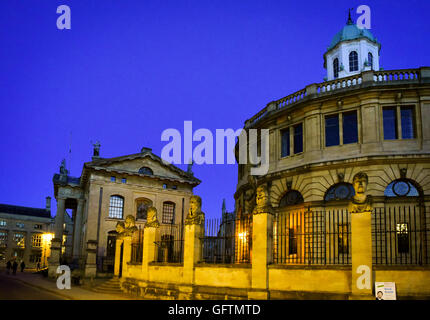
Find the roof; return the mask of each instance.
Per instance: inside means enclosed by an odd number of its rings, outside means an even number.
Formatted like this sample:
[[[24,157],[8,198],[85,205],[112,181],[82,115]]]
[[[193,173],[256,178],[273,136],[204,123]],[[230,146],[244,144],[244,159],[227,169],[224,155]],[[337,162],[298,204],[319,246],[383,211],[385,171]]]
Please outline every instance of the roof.
[[[68,176],[68,175],[64,177],[67,177],[67,181],[63,181],[61,178],[62,175],[58,174],[54,174],[53,180],[54,184],[57,183],[61,184],[76,185],[80,185],[80,178],[76,177]]]
[[[142,152],[134,154],[111,158],[100,158],[84,164],[84,168],[82,176],[85,181],[85,169],[91,169],[99,171],[116,172],[128,174],[133,175],[143,176],[162,180],[177,181],[190,184],[195,186],[201,183],[201,181],[189,173],[173,165],[163,161],[161,158],[154,154],[150,148],[142,148]],[[149,158],[156,162],[160,163],[161,166],[168,168],[179,175],[181,178],[176,178],[164,176],[152,175],[118,169],[103,167],[106,165],[127,160],[140,159]]]
[[[28,207],[19,206],[3,204],[0,204],[0,213],[4,213],[11,214],[29,216],[39,217],[46,218],[51,218],[51,216],[50,212],[45,209]]]
[[[342,30],[337,33],[333,38],[330,45],[327,50],[328,51],[332,49],[342,42],[347,41],[359,39],[367,39],[372,42],[380,46],[380,44],[370,31],[369,29],[360,29],[357,25],[352,22],[352,20],[348,20],[347,24],[342,28]]]

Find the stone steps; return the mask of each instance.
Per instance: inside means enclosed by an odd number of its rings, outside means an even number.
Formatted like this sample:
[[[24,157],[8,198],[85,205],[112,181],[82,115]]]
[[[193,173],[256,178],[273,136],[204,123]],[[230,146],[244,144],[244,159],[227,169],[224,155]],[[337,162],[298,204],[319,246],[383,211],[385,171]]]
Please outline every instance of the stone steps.
[[[118,278],[113,278],[98,286],[92,289],[92,291],[100,293],[123,293],[120,286],[120,282]]]

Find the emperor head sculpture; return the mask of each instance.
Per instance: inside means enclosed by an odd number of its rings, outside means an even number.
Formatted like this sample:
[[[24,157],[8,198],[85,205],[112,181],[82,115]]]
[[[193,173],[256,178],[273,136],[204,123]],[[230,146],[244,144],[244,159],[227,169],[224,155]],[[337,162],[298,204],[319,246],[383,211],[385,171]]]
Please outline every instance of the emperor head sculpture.
[[[194,195],[190,197],[190,201],[189,206],[190,206],[187,217],[186,216],[185,224],[204,224],[205,216],[201,209],[202,202],[201,197],[197,196],[198,195]]]
[[[353,185],[355,192],[355,194],[350,203],[349,208],[349,213],[353,213],[372,212],[372,199],[370,195],[366,195],[367,188],[368,182],[368,178],[367,174],[363,172],[358,172],[353,178]]]
[[[125,220],[125,222],[118,222],[116,226],[116,231],[119,235],[121,237],[128,236],[132,236],[134,232],[138,230],[138,229],[135,225],[135,220],[134,216],[130,215],[128,215]]]
[[[270,204],[268,191],[266,183],[262,185],[258,186],[256,190],[256,205],[253,211],[254,214],[263,213],[271,213],[272,209]]]
[[[157,209],[154,207],[152,206],[148,208],[147,215],[147,221],[145,225],[145,229],[147,227],[158,227],[159,225],[159,223],[157,219]]]

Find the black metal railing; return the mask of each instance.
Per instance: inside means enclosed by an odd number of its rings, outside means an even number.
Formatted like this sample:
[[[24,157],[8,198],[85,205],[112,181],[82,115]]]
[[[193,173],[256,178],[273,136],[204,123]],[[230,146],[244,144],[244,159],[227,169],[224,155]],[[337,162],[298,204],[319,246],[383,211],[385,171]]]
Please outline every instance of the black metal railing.
[[[144,230],[145,229],[139,228],[133,235],[133,237],[131,247],[131,263],[142,263],[143,250]]]
[[[203,248],[203,261],[207,263],[251,263],[252,235],[252,215],[248,215],[237,219],[210,219],[206,220],[204,237],[202,238]]]
[[[155,242],[157,250],[157,262],[172,263],[182,263],[184,254],[184,224],[173,224],[169,225],[161,225],[157,241]]]
[[[275,264],[294,264],[345,265],[351,264],[350,245],[351,231],[350,216],[346,209],[337,209],[315,210],[303,207],[288,211],[276,213],[273,228],[273,256]]]
[[[430,208],[414,204],[400,206],[387,204],[382,208],[375,208],[372,217],[373,263],[379,265],[424,265],[429,264],[429,225],[429,214]]]

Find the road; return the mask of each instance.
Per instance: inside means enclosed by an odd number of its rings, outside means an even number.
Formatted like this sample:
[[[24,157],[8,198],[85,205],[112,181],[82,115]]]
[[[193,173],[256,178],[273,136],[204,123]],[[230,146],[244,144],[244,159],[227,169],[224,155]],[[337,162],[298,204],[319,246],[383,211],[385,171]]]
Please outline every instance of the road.
[[[61,297],[25,284],[6,275],[2,272],[0,275],[0,300],[65,300]]]

